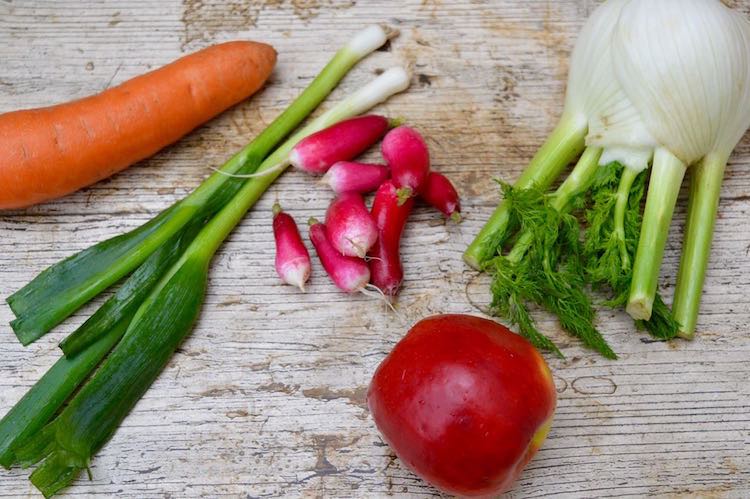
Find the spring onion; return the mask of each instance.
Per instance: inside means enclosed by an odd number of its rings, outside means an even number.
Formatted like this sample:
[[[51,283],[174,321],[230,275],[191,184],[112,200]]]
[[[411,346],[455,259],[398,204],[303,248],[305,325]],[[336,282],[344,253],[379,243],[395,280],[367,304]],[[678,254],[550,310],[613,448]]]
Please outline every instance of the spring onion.
[[[62,356],[47,372],[0,421],[0,465],[7,469],[17,460],[13,450],[17,445],[41,429],[54,415],[68,398],[119,340],[130,322],[128,317],[113,326],[101,337],[93,343],[80,354],[71,359]]]
[[[107,300],[104,304],[77,329],[66,337],[59,345],[66,357],[73,357],[103,336],[117,323],[123,319],[132,315],[156,284],[167,269],[171,267],[193,239],[198,228],[204,224],[198,221],[174,236],[150,255],[141,266],[137,268],[112,297]]]

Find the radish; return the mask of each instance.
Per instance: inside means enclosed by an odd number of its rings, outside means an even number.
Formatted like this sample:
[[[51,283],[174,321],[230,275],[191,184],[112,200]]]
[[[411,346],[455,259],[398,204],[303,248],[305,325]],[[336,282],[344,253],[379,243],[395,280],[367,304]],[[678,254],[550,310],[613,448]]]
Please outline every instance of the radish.
[[[276,173],[291,165],[312,174],[317,175],[326,173],[332,165],[340,161],[348,161],[358,156],[370,147],[382,137],[390,127],[397,124],[399,120],[390,120],[384,117],[376,115],[365,115],[344,120],[309,135],[299,141],[282,161],[262,171],[246,174],[235,174],[212,168],[226,176],[241,178],[253,178],[262,177]],[[406,77],[399,72],[393,72],[390,77],[399,80]]]
[[[299,287],[301,291],[305,291],[305,284],[311,275],[311,263],[309,253],[302,240],[296,223],[290,215],[283,212],[278,202],[273,205],[273,228],[276,247],[275,268],[282,281],[288,284]]]
[[[289,156],[289,162],[294,166],[313,174],[323,174],[335,163],[339,161],[347,161],[355,158],[370,147],[385,134],[389,127],[389,119],[376,115],[366,115],[342,121],[330,127],[313,134],[300,141],[292,150]]]
[[[314,218],[310,218],[309,222],[310,238],[314,247],[323,266],[335,285],[341,290],[347,293],[363,292],[370,279],[370,271],[364,259],[342,255],[331,243],[326,226]]]
[[[427,203],[440,211],[447,217],[457,223],[461,220],[459,196],[455,188],[449,179],[440,173],[430,171],[420,196]]]
[[[387,166],[378,164],[371,164],[343,161],[339,161],[332,166],[324,176],[322,181],[330,186],[333,191],[337,193],[350,192],[365,193],[370,192],[378,188],[389,176],[389,170]]]
[[[348,192],[340,195],[331,203],[327,211],[325,222],[332,245],[343,255],[347,256],[363,258],[375,243],[378,236],[378,228],[370,215],[360,194],[352,192]]]
[[[403,280],[403,269],[400,259],[400,241],[406,222],[414,204],[414,198],[409,198],[401,205],[398,192],[392,181],[385,181],[375,194],[371,213],[378,230],[378,240],[369,253],[370,259],[369,263],[373,284],[379,288],[388,296],[392,297],[397,294]]]
[[[421,192],[426,182],[429,173],[430,165],[429,151],[424,140],[417,131],[406,126],[400,126],[388,132],[383,140],[381,147],[382,154],[391,169],[391,174],[394,184],[399,190],[399,197],[402,203],[408,198]]]

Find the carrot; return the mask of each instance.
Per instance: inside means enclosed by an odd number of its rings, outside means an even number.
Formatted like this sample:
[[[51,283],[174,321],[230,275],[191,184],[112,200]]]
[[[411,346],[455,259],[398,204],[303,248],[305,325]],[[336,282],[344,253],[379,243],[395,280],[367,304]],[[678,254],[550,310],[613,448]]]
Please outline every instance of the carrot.
[[[132,79],[99,94],[55,106],[10,112],[0,115],[0,209],[20,208],[62,196],[103,179],[156,152],[179,139],[199,125],[254,93],[264,84],[276,63],[276,51],[267,44],[245,41],[235,41],[212,46],[181,58],[161,68]]]

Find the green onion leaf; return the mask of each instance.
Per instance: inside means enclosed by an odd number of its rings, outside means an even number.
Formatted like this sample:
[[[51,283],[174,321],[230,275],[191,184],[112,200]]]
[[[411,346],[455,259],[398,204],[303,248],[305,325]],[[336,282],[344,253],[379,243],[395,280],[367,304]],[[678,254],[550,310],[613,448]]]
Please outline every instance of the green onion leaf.
[[[188,228],[177,234],[154,252],[148,258],[104,304],[76,330],[67,337],[60,343],[60,347],[67,357],[73,357],[104,335],[118,322],[135,312],[154,286],[184,251],[192,241],[199,228],[203,225],[200,220],[191,224]]]
[[[129,316],[114,326],[96,341],[72,359],[62,357],[46,373],[0,421],[0,465],[8,469],[15,461],[14,449],[18,443],[33,435],[43,427],[62,406],[66,400],[79,386],[119,340],[130,322]]]
[[[156,241],[154,236],[168,231],[185,217],[175,207],[166,210],[146,224],[132,231],[99,243],[68,258],[48,268],[28,284],[7,299],[8,304],[17,317],[11,325],[21,343],[26,346],[43,335],[88,301],[142,263],[163,241]]]

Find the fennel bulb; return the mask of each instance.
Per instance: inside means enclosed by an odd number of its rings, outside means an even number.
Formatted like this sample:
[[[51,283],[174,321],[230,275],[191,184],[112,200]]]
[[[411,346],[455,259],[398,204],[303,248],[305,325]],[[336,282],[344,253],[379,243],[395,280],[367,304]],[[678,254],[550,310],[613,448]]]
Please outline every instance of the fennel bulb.
[[[610,290],[609,306],[626,306],[629,313],[655,337],[667,339],[679,334],[689,336],[694,328],[712,233],[721,179],[728,156],[750,124],[750,23],[717,0],[609,0],[598,7],[583,27],[572,54],[564,109],[560,122],[513,187],[504,186],[505,198],[463,256],[470,266],[493,273],[493,310],[516,324],[539,347],[556,350],[536,329],[525,305],[532,301],[557,314],[563,327],[606,356],[614,356],[593,325],[594,315],[585,293],[587,286]],[[688,226],[675,299],[675,317],[655,291],[667,235],[683,176],[690,165],[696,165],[692,181]],[[582,242],[571,241],[578,236],[566,214],[578,207],[587,228]],[[555,193],[544,194],[572,160],[585,150],[577,164]],[[645,210],[640,212],[648,165],[652,165]]]
[[[683,335],[691,336],[694,331],[716,213],[721,177],[730,154],[750,124],[750,25],[746,19],[717,0],[632,0],[624,7],[612,40],[613,57],[618,61],[617,78],[659,144],[652,171],[627,311],[636,319],[649,319],[667,232],[683,175],[688,166],[702,162],[701,170],[708,169],[711,173],[698,182],[694,179],[690,202],[691,209],[675,300],[676,320],[680,322]],[[696,203],[704,206],[699,215],[695,210]]]

